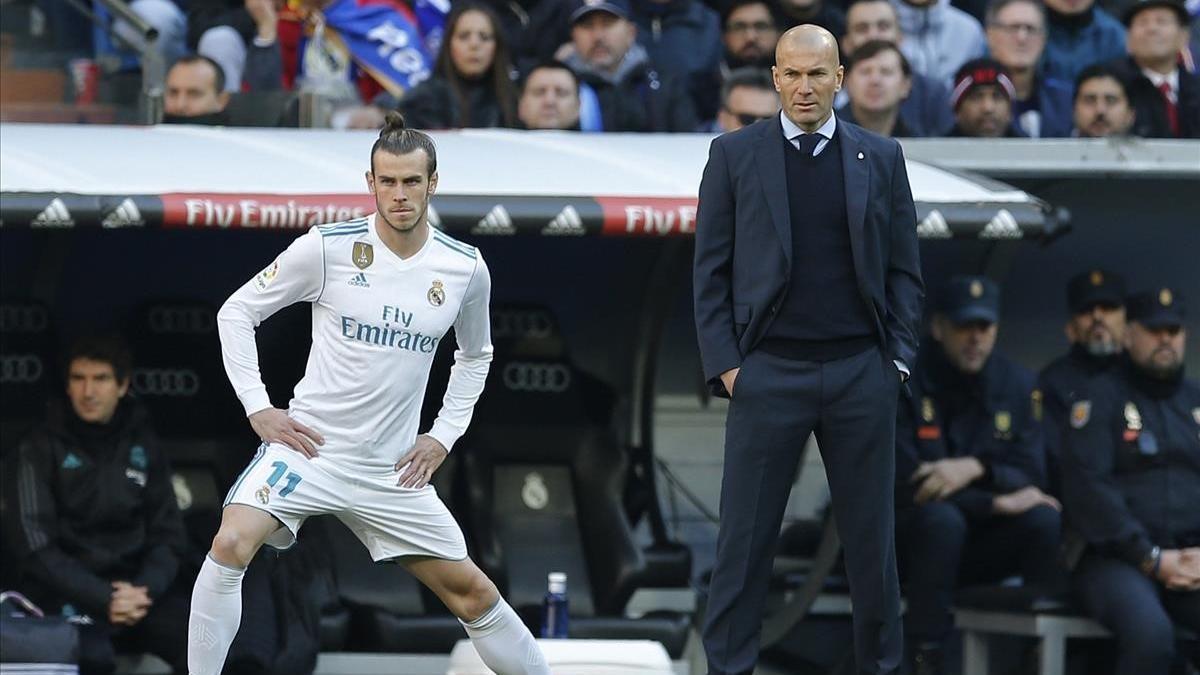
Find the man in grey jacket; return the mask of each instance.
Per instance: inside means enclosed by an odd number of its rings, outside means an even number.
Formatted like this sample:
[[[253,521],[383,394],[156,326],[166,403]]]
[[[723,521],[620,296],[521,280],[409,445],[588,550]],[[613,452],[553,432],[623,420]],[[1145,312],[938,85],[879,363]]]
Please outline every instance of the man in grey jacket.
[[[905,36],[901,49],[915,71],[949,85],[954,74],[961,65],[984,54],[986,44],[982,27],[978,21],[963,11],[951,6],[950,0],[891,0],[898,14],[900,26]]]

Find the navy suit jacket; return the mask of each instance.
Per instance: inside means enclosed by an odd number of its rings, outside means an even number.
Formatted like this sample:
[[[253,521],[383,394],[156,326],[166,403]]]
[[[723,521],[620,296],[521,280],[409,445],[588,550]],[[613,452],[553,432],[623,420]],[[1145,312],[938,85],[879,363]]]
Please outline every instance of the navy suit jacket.
[[[767,332],[789,288],[793,247],[780,118],[776,115],[713,140],[699,191],[694,268],[694,306],[703,371],[715,396],[729,396],[718,376],[739,365]],[[858,288],[875,322],[880,344],[888,355],[911,368],[915,361],[924,294],[916,233],[916,215],[900,144],[839,119],[836,130],[840,140],[851,245]]]

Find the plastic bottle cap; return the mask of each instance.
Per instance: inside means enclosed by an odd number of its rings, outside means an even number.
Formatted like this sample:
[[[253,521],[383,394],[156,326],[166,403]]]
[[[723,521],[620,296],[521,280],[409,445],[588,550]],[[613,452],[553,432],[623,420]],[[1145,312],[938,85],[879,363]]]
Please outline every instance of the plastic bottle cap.
[[[550,592],[557,593],[564,593],[566,589],[567,575],[561,572],[553,572],[548,575],[549,588]]]

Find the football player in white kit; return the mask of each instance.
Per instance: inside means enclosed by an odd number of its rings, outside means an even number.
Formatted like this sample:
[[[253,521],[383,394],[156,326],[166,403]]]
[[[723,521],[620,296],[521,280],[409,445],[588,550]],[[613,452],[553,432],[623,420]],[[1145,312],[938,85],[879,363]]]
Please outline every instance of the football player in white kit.
[[[378,208],[373,216],[312,228],[227,300],[217,316],[226,371],[262,445],[228,494],[220,527],[194,586],[189,629],[188,666],[191,675],[218,675],[241,620],[241,576],[263,542],[280,549],[291,545],[307,516],[333,513],[362,541],[375,561],[398,561],[437,595],[460,620],[485,664],[500,675],[549,674],[546,662],[533,637],[484,573],[468,557],[461,530],[428,481],[467,427],[486,378],[492,355],[489,319],[490,274],[478,250],[428,226],[427,207],[437,183],[436,152],[430,136],[404,127],[403,117],[393,111],[373,147],[367,183]],[[312,303],[312,346],[305,373],[286,412],[272,407],[260,376],[254,330],[262,320],[296,301]],[[420,409],[436,347],[453,325],[458,346],[442,408],[431,429],[418,436]]]

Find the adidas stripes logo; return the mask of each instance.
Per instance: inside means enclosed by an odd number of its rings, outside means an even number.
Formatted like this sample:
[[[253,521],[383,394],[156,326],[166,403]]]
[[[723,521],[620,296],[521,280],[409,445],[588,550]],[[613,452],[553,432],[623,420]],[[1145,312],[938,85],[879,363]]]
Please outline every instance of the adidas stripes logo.
[[[514,235],[516,231],[509,213],[503,205],[497,203],[477,225],[470,230],[473,235]]]
[[[138,227],[146,225],[135,202],[130,198],[125,198],[118,206],[102,220],[101,225],[104,228]]]
[[[44,210],[35,217],[31,223],[31,227],[39,228],[71,227],[75,224],[68,209],[62,199],[55,197]]]
[[[567,205],[540,231],[544,235],[580,236],[586,234],[580,215],[573,205]]]

